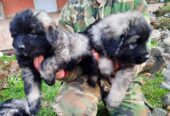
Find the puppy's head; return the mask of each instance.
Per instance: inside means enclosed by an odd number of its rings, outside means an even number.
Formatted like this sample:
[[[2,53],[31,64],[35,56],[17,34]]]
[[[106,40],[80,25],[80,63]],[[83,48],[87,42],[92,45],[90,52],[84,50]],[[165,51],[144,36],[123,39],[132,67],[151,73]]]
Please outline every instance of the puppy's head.
[[[149,38],[151,32],[151,28],[150,27],[146,21],[142,16],[137,16],[131,19],[133,20],[130,20],[129,27],[129,28],[126,32],[121,35],[118,47],[117,48],[115,54],[118,58],[121,61],[126,63],[136,64],[140,64],[146,61],[149,57],[149,53],[147,47],[147,42]]]
[[[10,29],[11,35],[13,38],[13,46],[16,52],[16,55],[28,57],[32,58],[36,56],[41,54],[45,54],[50,48],[50,46],[46,38],[45,34],[45,30],[42,22],[37,18],[39,14],[34,14],[31,9],[27,9],[17,14],[16,15],[13,19],[10,24]]]

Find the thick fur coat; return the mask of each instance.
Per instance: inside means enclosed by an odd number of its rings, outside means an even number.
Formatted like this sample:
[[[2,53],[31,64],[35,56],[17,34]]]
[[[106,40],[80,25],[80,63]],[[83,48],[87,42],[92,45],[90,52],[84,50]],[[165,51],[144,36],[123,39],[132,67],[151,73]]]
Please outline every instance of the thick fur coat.
[[[16,15],[12,21],[10,25],[10,31],[13,38],[13,46],[16,52],[17,59],[20,66],[22,70],[22,74],[24,82],[24,89],[27,97],[29,110],[31,115],[33,115],[37,113],[40,107],[40,101],[41,95],[40,91],[42,78],[48,85],[54,84],[55,80],[55,74],[58,70],[63,68],[68,70],[73,69],[75,65],[79,64],[87,75],[89,80],[91,79],[91,85],[95,85],[99,77],[110,77],[113,72],[114,68],[111,61],[112,60],[122,63],[121,67],[122,71],[126,74],[126,70],[130,67],[132,67],[137,64],[141,64],[147,60],[149,55],[146,47],[146,43],[149,37],[151,31],[149,26],[143,17],[137,12],[133,12],[121,13],[109,16],[101,20],[100,20],[88,27],[86,31],[81,33],[72,33],[64,31],[56,26],[56,25],[48,15],[41,13],[34,14],[31,10],[26,10]],[[123,79],[127,76],[120,77],[118,72],[114,81],[112,81],[112,87],[110,93],[106,99],[108,101],[109,105],[114,107],[114,99],[110,99],[114,96],[117,96],[116,94],[120,92],[122,96],[118,101],[119,96],[114,98],[119,102],[115,105],[119,105],[133,77],[133,73],[127,74],[131,77]],[[45,59],[41,65],[40,69],[40,73],[34,68],[33,63],[34,58],[40,55],[44,55]],[[100,58],[98,62],[92,57],[92,49],[96,50],[100,54]],[[79,59],[86,59],[78,63]],[[119,87],[115,86],[115,83],[120,84]],[[121,85],[122,85],[126,86],[122,90]]]

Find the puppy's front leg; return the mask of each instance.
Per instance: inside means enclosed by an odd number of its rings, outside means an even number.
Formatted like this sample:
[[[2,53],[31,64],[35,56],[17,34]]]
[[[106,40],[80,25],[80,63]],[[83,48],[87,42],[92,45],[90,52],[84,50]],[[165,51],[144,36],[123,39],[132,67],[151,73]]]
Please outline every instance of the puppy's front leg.
[[[134,67],[130,68],[128,68],[122,69],[116,73],[115,78],[116,79],[112,80],[112,83],[110,91],[107,97],[106,98],[107,105],[110,107],[118,107],[120,105],[124,98],[126,94],[127,90],[128,89],[130,84],[132,83],[133,79],[133,78],[135,75],[134,71],[132,71],[136,68]]]
[[[40,92],[41,84],[41,80],[40,75],[36,70],[34,67],[25,67],[27,68],[22,68],[22,74],[23,78],[22,76],[24,83],[24,90],[27,97],[28,103],[28,104],[30,111],[31,115],[34,115],[39,111],[40,107],[41,94]]]

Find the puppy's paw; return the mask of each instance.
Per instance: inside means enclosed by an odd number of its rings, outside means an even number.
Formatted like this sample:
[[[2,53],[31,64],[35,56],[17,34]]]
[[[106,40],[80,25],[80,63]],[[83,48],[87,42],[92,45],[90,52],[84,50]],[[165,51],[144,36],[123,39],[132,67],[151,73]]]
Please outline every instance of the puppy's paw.
[[[103,57],[99,59],[98,63],[101,74],[106,77],[110,77],[111,73],[112,74],[114,66],[113,68],[113,66],[112,61],[105,57]]]
[[[111,108],[115,108],[119,107],[119,106],[121,103],[123,99],[123,97],[117,94],[118,93],[112,94],[109,93],[105,100],[106,100],[107,106]]]

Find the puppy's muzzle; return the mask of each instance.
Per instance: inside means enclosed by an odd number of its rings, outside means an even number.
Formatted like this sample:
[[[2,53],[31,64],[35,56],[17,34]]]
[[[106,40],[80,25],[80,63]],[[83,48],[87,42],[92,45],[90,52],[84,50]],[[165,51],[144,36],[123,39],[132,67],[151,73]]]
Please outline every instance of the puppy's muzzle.
[[[137,64],[140,64],[144,62],[149,59],[150,56],[149,53],[144,53],[139,56],[135,57],[136,60],[135,60]]]
[[[20,44],[19,46],[18,44],[18,50],[20,51],[24,51],[25,47],[25,45],[24,44]]]

